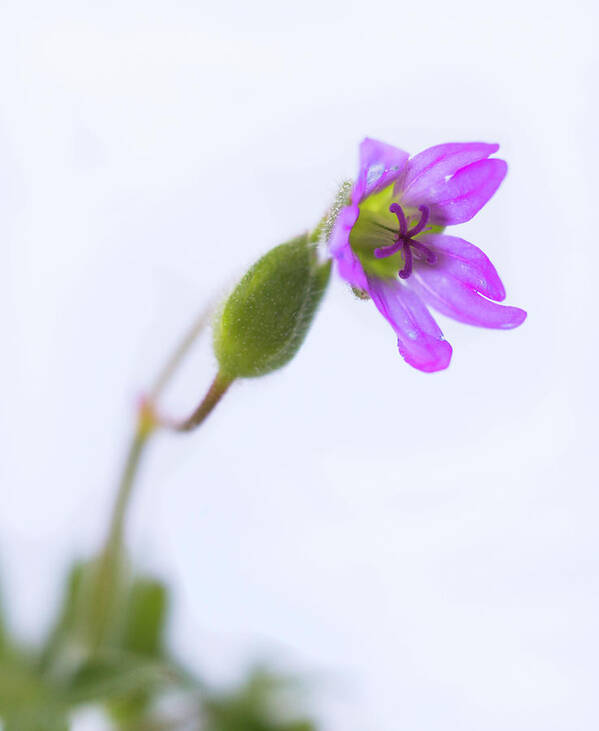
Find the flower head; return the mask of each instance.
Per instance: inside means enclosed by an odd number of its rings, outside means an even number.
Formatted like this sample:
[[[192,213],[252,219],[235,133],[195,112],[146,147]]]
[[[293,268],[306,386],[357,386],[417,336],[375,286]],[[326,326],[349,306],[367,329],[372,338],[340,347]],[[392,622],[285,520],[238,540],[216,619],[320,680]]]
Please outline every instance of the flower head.
[[[361,144],[359,173],[351,191],[349,204],[340,211],[329,239],[329,247],[341,276],[357,290],[369,296],[397,334],[399,351],[408,363],[423,371],[431,372],[447,368],[453,350],[428,310],[429,306],[456,320],[483,327],[509,329],[521,324],[527,315],[522,309],[497,304],[505,299],[505,290],[493,265],[481,250],[463,239],[443,233],[446,226],[468,221],[483,207],[496,191],[508,169],[504,160],[489,157],[498,150],[499,145],[482,143],[449,143],[432,147],[410,158],[407,152],[367,137]]]

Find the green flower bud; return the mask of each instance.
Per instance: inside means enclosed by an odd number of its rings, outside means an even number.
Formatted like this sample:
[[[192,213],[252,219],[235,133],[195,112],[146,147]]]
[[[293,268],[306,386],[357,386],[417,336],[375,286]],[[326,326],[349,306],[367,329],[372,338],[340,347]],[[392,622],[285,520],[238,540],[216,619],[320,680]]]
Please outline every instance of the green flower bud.
[[[264,375],[285,365],[297,352],[306,335],[329,280],[331,262],[319,263],[315,247],[305,234],[272,249],[249,270],[232,293],[217,317],[214,328],[214,349],[223,379],[230,380],[240,377],[255,377]]]

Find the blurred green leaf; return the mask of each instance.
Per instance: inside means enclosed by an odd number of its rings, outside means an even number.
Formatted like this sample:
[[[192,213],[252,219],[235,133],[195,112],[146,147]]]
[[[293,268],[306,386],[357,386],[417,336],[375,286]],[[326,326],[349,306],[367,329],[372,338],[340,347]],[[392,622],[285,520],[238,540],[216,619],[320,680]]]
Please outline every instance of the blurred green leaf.
[[[40,654],[40,667],[43,673],[69,675],[74,668],[69,667],[73,662],[79,663],[81,658],[107,646],[118,645],[129,586],[127,564],[123,555],[100,556],[94,560],[75,563],[69,572],[65,584],[63,599],[56,619]]]
[[[40,674],[37,655],[21,648],[9,635],[7,631],[2,610],[0,605],[0,726],[3,731],[67,731],[67,707]]]
[[[163,653],[163,637],[167,608],[167,591],[163,583],[142,576],[134,581],[129,593],[126,606],[123,626],[119,643],[122,650],[129,652],[139,658],[160,659]],[[139,687],[110,700],[109,708],[111,715],[119,724],[128,726],[143,719],[152,697],[151,688]]]
[[[78,562],[73,565],[67,576],[64,595],[58,616],[40,653],[40,672],[45,672],[59,651],[67,642],[69,635],[73,634],[77,617],[77,607],[80,600],[83,576],[88,564],[82,562]]]
[[[56,695],[64,698],[70,706],[91,702],[103,703],[118,724],[131,724],[144,717],[154,695],[173,684],[189,687],[189,679],[164,658],[163,638],[167,611],[167,589],[162,583],[147,577],[131,578],[123,558],[119,557],[117,566],[108,564],[102,558],[75,564],[69,573],[65,586],[63,600],[55,623],[43,648],[38,665],[39,673],[54,687]],[[104,589],[111,595],[107,598],[99,596]],[[101,599],[100,608],[95,605]]]
[[[125,613],[125,620],[119,645],[124,649],[137,654],[153,657],[158,657],[162,655],[163,647],[163,636],[166,618],[167,606],[167,589],[162,583],[148,578],[138,578],[134,582],[129,593]]]
[[[116,548],[112,551],[103,552],[94,561],[90,562],[83,576],[75,625],[78,633],[90,647],[92,651],[108,646],[118,646],[120,633],[130,585],[130,569],[126,557],[120,549]]]
[[[289,681],[257,668],[250,675],[247,681],[238,689],[230,693],[214,695],[205,699],[203,707],[203,715],[206,720],[205,731],[315,731],[315,726],[309,719],[289,719],[291,709],[282,704],[281,692],[288,688]]]
[[[0,717],[3,723],[3,731],[62,731],[67,728],[67,706],[53,688],[46,683],[41,675],[35,658],[11,646],[0,661]]]
[[[81,667],[71,680],[67,694],[68,701],[73,704],[93,701],[104,702],[142,691],[149,691],[155,688],[176,682],[178,675],[177,670],[166,662],[157,662],[115,650],[96,655]]]
[[[66,731],[70,728],[67,715],[59,711],[54,711],[45,704],[37,707],[34,706],[23,709],[15,715],[6,716],[3,720],[3,731]]]
[[[121,559],[117,571],[104,582],[106,567],[100,561],[80,562],[73,566],[66,582],[63,600],[48,639],[39,654],[23,650],[7,636],[0,614],[0,726],[3,731],[67,731],[69,714],[75,706],[88,703],[103,705],[120,731],[159,731],[196,727],[206,731],[315,731],[314,722],[294,712],[289,680],[259,669],[252,671],[241,686],[229,692],[208,691],[203,685],[170,659],[164,645],[164,635],[168,606],[168,593],[164,584],[146,576],[132,577]],[[166,692],[180,693],[183,704],[183,715],[177,719],[162,718],[155,701]],[[100,612],[94,612],[93,602],[99,597],[99,588],[104,588],[112,595],[103,604]],[[95,636],[90,630],[98,618],[105,622],[103,632]]]
[[[4,620],[4,616],[3,605],[0,596],[0,660],[6,652],[7,641],[5,624]]]

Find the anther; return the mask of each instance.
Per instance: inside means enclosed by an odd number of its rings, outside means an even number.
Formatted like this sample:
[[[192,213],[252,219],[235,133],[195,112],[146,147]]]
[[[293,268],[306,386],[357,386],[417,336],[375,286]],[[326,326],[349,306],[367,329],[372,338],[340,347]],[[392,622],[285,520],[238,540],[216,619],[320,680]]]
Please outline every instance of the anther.
[[[438,260],[437,256],[431,249],[420,242],[411,240],[410,244],[419,254],[422,253],[424,257],[427,264],[432,265],[436,264]]]
[[[399,238],[391,245],[385,247],[381,247],[374,250],[374,256],[379,259],[388,257],[398,252],[403,246],[403,239]]]
[[[398,272],[400,278],[405,279],[409,278],[412,272],[412,266],[413,262],[412,253],[410,246],[411,241],[407,240],[404,243],[403,251],[404,255],[404,265],[403,269]]]
[[[413,238],[425,229],[430,215],[430,209],[424,205],[418,207],[421,214],[420,220],[408,231],[406,215],[399,204],[393,203],[389,206],[389,211],[397,216],[399,229],[397,236],[393,244],[375,249],[374,254],[376,258],[383,258],[391,256],[402,250],[404,258],[404,266],[398,273],[400,278],[406,279],[411,275],[413,267],[413,255],[419,259],[424,258],[427,264],[432,265],[436,264],[438,259],[436,254],[428,247]]]
[[[419,221],[413,228],[409,230],[407,234],[409,238],[410,238],[420,233],[425,228],[429,218],[430,212],[429,208],[423,205],[418,208],[421,213],[421,217]]]
[[[389,207],[389,211],[397,216],[399,225],[399,239],[404,238],[407,234],[407,221],[403,210],[399,204],[394,203]]]

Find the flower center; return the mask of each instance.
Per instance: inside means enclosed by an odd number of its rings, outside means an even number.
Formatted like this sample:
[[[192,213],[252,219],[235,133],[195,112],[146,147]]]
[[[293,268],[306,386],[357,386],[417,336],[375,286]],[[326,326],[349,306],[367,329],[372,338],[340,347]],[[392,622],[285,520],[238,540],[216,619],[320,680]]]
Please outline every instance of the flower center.
[[[398,203],[392,203],[388,210],[397,216],[399,228],[393,244],[375,249],[374,256],[378,259],[389,257],[402,250],[404,266],[398,273],[400,278],[407,279],[412,272],[413,258],[424,259],[428,265],[434,265],[437,261],[437,256],[432,250],[413,238],[424,230],[428,222],[430,212],[428,207],[424,205],[420,206],[421,218],[412,228],[408,229],[406,217],[402,208]]]

